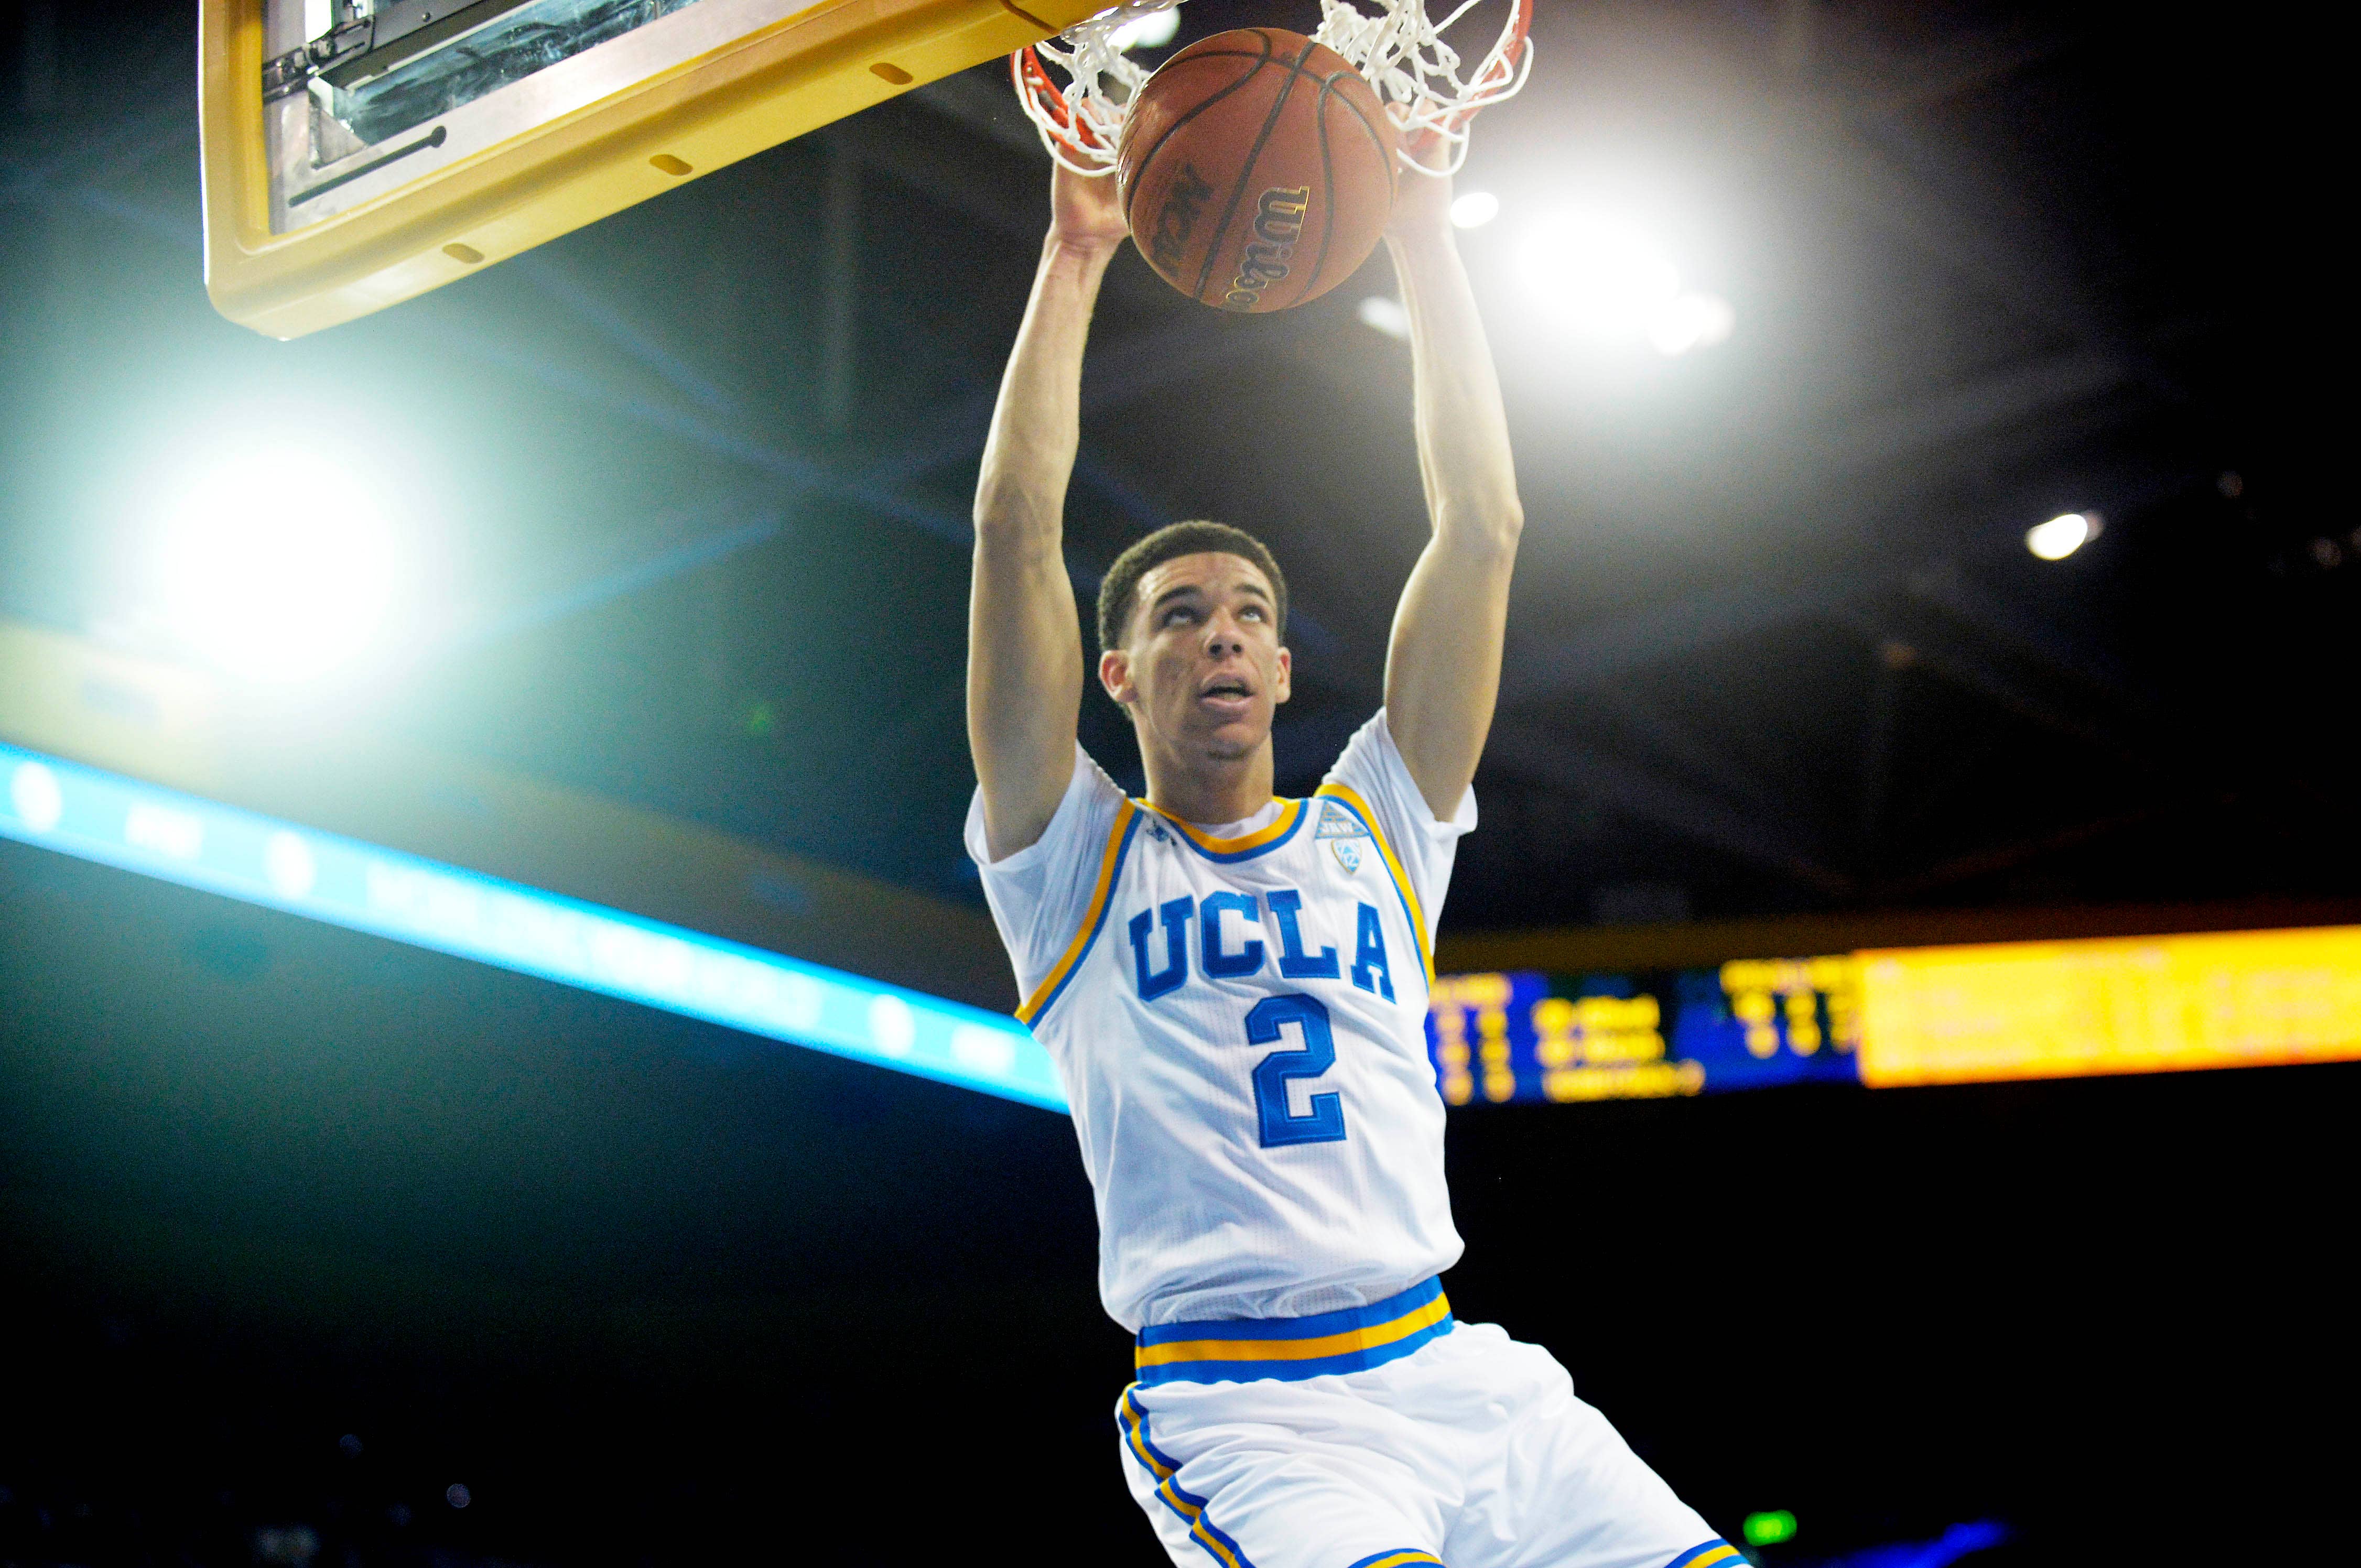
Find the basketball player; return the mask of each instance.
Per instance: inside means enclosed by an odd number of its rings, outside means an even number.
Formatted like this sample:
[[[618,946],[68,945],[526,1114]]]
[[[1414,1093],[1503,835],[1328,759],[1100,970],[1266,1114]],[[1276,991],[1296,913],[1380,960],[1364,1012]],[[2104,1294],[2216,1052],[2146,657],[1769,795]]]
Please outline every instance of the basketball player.
[[[1174,1560],[1243,1568],[1712,1568],[1740,1557],[1632,1453],[1545,1351],[1453,1317],[1435,1277],[1461,1255],[1444,1180],[1444,1111],[1424,1046],[1432,941],[1459,838],[1477,822],[1471,784],[1495,705],[1508,593],[1521,519],[1496,376],[1446,215],[1449,181],[1406,174],[1388,239],[1413,328],[1416,437],[1433,532],[1399,603],[1385,675],[1385,700],[1308,801],[1273,798],[1272,715],[1290,692],[1287,582],[1264,544],[1233,527],[1178,522],[1134,544],[1106,575],[1098,602],[1098,683],[1131,717],[1146,768],[1147,799],[1129,800],[1076,742],[1084,667],[1060,517],[1079,437],[1079,386],[1088,320],[1104,269],[1127,234],[1113,181],[1054,175],[1053,219],[982,462],[972,600],[967,721],[980,784],[965,835],[1025,996],[1019,1014],[1057,1061],[1096,1196],[1105,1310],[1137,1336],[1137,1377],[1116,1408],[1126,1474]]]

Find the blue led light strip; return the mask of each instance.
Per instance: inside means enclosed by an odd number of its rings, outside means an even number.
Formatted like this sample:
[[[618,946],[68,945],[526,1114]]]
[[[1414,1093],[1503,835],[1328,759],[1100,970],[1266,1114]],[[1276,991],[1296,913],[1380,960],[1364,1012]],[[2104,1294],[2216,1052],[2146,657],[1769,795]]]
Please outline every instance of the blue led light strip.
[[[0,743],[0,836],[183,885],[799,1045],[1054,1110],[1066,1102],[1045,1049],[1010,1017],[349,839],[286,823]]]

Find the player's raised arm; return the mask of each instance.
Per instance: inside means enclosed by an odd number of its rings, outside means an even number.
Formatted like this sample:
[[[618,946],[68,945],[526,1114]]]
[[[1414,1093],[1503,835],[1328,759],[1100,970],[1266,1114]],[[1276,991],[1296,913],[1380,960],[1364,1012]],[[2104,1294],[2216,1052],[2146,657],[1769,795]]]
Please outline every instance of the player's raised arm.
[[[1394,623],[1384,683],[1389,726],[1420,793],[1439,820],[1454,814],[1474,775],[1496,707],[1510,583],[1522,518],[1495,367],[1448,220],[1450,181],[1405,172],[1388,240],[1411,323],[1415,382],[1415,428],[1433,535],[1408,581]]]
[[[1089,320],[1104,271],[1126,234],[1113,179],[1082,179],[1060,167],[1053,174],[1053,218],[1025,317],[1005,375],[983,460],[976,503],[966,707],[972,754],[980,782],[988,849],[995,861],[1033,844],[1048,826],[1070,781],[1084,670],[1076,605],[1062,554],[1062,509],[1079,443],[1080,378]]]

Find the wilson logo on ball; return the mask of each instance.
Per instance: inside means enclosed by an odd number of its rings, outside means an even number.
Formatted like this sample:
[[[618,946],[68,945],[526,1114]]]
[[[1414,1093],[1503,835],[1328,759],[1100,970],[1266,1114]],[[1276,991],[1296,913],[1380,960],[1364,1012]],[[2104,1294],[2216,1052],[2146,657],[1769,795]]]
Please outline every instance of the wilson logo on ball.
[[[1373,88],[1342,55],[1311,38],[1278,28],[1250,27],[1200,39],[1166,60],[1128,102],[1115,157],[1125,214],[1149,266],[1182,293],[1209,306],[1245,314],[1290,308],[1336,287],[1371,255],[1391,214],[1400,133]]]
[[[1251,312],[1259,304],[1264,288],[1289,276],[1288,258],[1292,255],[1311,194],[1309,186],[1268,189],[1260,194],[1253,231],[1255,237],[1246,244],[1241,264],[1222,302],[1226,310]]]

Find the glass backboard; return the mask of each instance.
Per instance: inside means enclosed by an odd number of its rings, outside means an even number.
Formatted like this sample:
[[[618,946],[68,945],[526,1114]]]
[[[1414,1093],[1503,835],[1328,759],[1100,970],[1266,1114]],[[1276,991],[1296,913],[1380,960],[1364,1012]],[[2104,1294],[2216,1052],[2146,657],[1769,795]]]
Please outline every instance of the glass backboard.
[[[203,0],[200,50],[208,291],[224,315],[273,336],[292,337],[383,308],[906,90],[1035,41],[1097,9],[1092,0]]]

